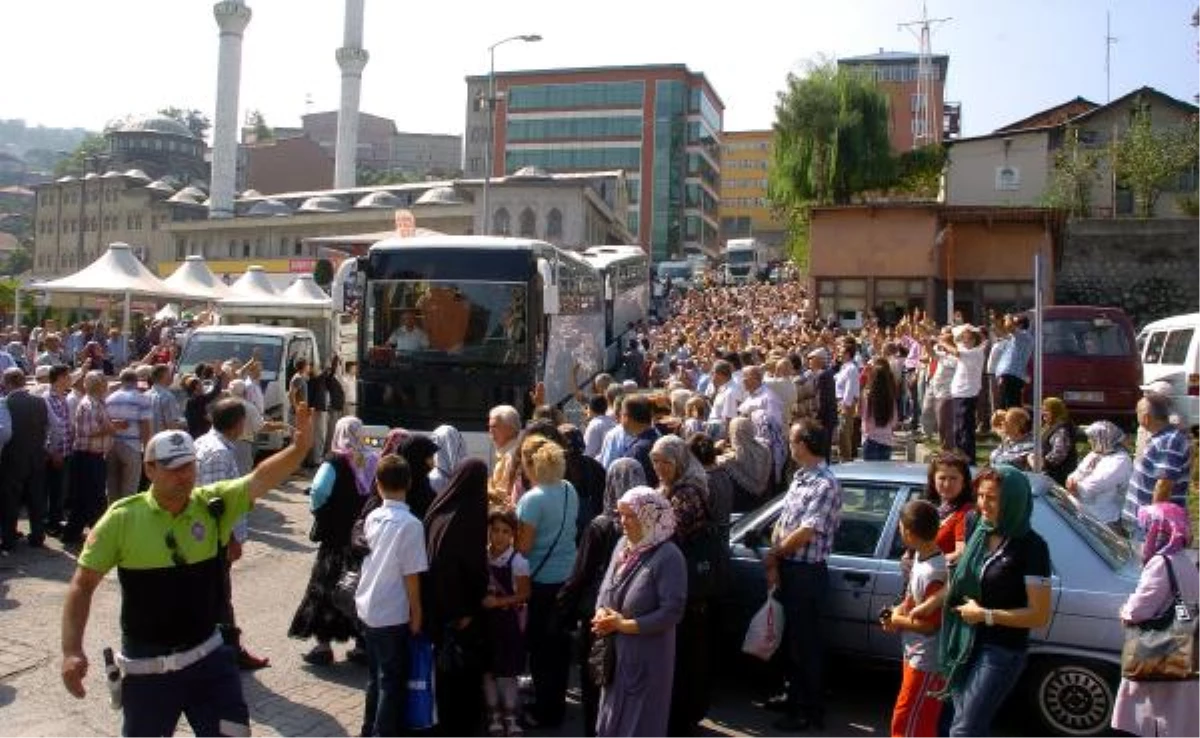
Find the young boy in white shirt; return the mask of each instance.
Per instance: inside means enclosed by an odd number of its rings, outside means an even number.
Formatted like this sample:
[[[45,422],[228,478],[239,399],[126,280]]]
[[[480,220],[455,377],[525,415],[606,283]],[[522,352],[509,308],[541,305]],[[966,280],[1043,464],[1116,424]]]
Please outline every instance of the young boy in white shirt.
[[[384,503],[369,514],[364,523],[364,535],[371,551],[363,562],[355,601],[358,617],[364,622],[369,672],[362,735],[400,735],[403,729],[409,666],[409,638],[421,632],[422,620],[419,577],[428,567],[423,526],[411,513],[404,500],[411,483],[411,471],[405,459],[389,454],[379,461],[375,477],[377,490]]]

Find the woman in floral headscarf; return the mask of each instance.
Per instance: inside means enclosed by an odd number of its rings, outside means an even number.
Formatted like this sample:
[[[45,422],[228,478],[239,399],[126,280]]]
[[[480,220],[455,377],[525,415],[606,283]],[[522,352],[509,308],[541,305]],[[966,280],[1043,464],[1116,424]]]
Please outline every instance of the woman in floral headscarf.
[[[1066,488],[1080,503],[1084,510],[1100,521],[1112,526],[1119,526],[1122,508],[1133,469],[1131,457],[1121,444],[1125,434],[1110,421],[1099,421],[1088,426],[1085,430],[1091,449],[1074,471],[1066,477]]]
[[[599,594],[597,610],[590,626],[597,637],[615,637],[615,666],[612,682],[603,687],[595,734],[602,736],[667,735],[674,674],[667,666],[675,661],[675,629],[682,617],[687,597],[687,573],[683,555],[672,541],[675,529],[672,504],[660,493],[648,487],[635,487],[619,498],[618,509],[624,535],[613,554]]]
[[[1200,584],[1197,580],[1195,565],[1183,550],[1190,538],[1190,527],[1186,510],[1174,502],[1159,502],[1139,509],[1138,523],[1147,533],[1142,552],[1143,567],[1137,587],[1120,609],[1119,616],[1124,624],[1137,623],[1156,617],[1169,607],[1173,599],[1168,568],[1173,572],[1182,598],[1195,617],[1197,603],[1200,598]],[[1112,720],[1112,728],[1141,736],[1166,735],[1200,735],[1200,694],[1194,681],[1133,681],[1122,679],[1117,693]]]
[[[345,416],[336,423],[330,452],[314,477],[310,492],[310,507],[315,518],[309,537],[320,546],[305,595],[293,618],[288,635],[298,639],[316,638],[317,645],[302,657],[312,665],[329,665],[333,660],[331,641],[343,641],[359,635],[356,619],[340,611],[333,603],[333,594],[337,583],[345,570],[354,568],[357,563],[351,544],[353,526],[364,504],[374,490],[374,476],[379,454],[367,446],[363,439],[363,424],[357,417]]]

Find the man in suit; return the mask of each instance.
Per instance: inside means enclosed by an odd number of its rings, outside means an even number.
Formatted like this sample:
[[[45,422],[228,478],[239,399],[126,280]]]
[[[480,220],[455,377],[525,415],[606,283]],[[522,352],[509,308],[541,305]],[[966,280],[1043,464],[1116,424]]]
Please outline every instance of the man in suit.
[[[44,542],[44,521],[47,500],[44,482],[48,420],[48,410],[43,398],[31,395],[26,388],[25,374],[19,369],[11,368],[3,372],[3,386],[6,393],[6,402],[12,422],[12,436],[0,454],[0,464],[5,472],[0,478],[0,504],[3,510],[0,531],[0,552],[11,553],[18,539],[17,524],[22,503],[28,508],[30,524],[28,542],[31,547],[41,547]]]

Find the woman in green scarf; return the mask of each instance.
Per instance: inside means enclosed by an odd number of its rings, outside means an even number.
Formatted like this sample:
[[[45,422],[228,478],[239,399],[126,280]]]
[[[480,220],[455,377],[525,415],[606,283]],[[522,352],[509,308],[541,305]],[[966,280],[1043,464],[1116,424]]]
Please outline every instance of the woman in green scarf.
[[[953,701],[953,720],[950,727],[950,736],[988,736],[993,717],[1021,673],[1025,663],[1030,629],[1043,627],[1049,622],[1051,611],[1051,563],[1047,543],[1031,528],[1032,492],[1028,478],[1018,469],[1004,465],[982,471],[974,481],[979,516],[952,576],[947,595],[939,644],[939,667],[947,681],[947,689]]]

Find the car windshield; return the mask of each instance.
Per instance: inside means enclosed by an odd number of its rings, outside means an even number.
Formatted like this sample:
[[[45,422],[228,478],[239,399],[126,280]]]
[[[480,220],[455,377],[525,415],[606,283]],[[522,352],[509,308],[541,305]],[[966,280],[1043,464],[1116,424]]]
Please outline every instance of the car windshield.
[[[255,355],[259,356],[262,367],[262,380],[271,381],[276,379],[283,343],[281,337],[243,334],[215,333],[195,333],[189,339],[180,358],[178,370],[180,374],[193,372],[197,364],[203,363],[217,367],[227,360],[235,358],[244,363]]]
[[[512,364],[526,361],[526,286],[519,283],[496,282],[492,283],[461,280],[378,280],[371,283],[368,295],[368,332],[372,366],[380,363],[409,362]],[[386,355],[386,361],[376,358]]]
[[[1110,357],[1127,356],[1133,353],[1128,338],[1119,325],[1105,318],[1081,319],[1048,319],[1043,323],[1044,339],[1043,344],[1046,355],[1073,356],[1091,356]]]
[[[740,250],[736,251],[729,251],[727,255],[728,264],[744,264],[753,263],[755,259],[754,251],[750,250]]]
[[[673,279],[688,278],[692,276],[692,267],[688,264],[671,265],[667,264],[660,264],[658,270],[659,276],[664,279],[669,277]]]
[[[1085,512],[1070,494],[1065,489],[1047,480],[1045,498],[1050,507],[1056,511],[1114,570],[1123,569],[1135,556],[1129,541],[1107,525]]]

